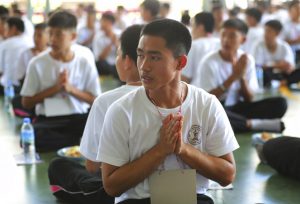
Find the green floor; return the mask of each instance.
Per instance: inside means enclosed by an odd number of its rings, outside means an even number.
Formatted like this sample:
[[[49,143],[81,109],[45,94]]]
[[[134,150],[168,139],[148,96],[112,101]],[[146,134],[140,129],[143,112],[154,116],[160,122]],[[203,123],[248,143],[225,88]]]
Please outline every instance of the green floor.
[[[216,204],[254,204],[258,203],[275,204],[295,204],[300,203],[300,182],[279,175],[268,166],[260,164],[255,151],[251,146],[251,134],[240,134],[236,136],[241,147],[234,153],[237,166],[237,174],[236,179],[233,184],[234,190],[210,190],[209,193],[214,199]],[[13,155],[22,151],[19,147],[19,137],[18,135],[20,120],[16,119],[3,111],[3,100],[1,97],[0,102],[0,159],[1,163],[0,170],[0,203],[9,204],[37,204],[58,203],[50,193],[49,188],[47,174],[47,168],[50,160],[57,155],[55,152],[41,154],[41,158],[46,162],[40,164],[28,166],[16,166],[14,162]],[[289,107],[288,111],[283,119],[286,123],[286,127],[285,134],[300,137],[300,129],[299,125],[300,117],[300,92],[296,93],[297,99],[289,99]],[[116,84],[107,79],[102,79],[103,92]]]

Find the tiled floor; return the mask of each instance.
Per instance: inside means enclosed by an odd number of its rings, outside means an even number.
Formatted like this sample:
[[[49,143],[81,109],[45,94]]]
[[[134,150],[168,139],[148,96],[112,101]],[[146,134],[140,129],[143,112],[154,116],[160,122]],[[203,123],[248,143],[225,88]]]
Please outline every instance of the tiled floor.
[[[276,204],[295,204],[300,203],[300,182],[279,175],[268,166],[260,164],[254,148],[251,147],[251,134],[240,134],[236,136],[241,147],[234,153],[237,166],[237,174],[233,190],[211,190],[209,192],[214,199],[216,204],[253,204],[257,203]],[[29,166],[16,166],[13,159],[13,155],[22,152],[18,145],[19,141],[18,132],[20,121],[17,121],[3,110],[3,100],[0,98],[0,159],[1,163],[0,170],[0,179],[1,183],[0,187],[1,203],[10,204],[46,204],[57,203],[49,190],[47,174],[47,169],[49,161],[56,156],[56,152],[40,154],[45,163]],[[284,118],[286,126],[285,134],[300,137],[300,128],[299,124],[300,118],[300,92],[296,93],[297,99],[289,99],[289,108]],[[102,79],[102,87],[103,91],[115,86],[116,83],[107,78]]]

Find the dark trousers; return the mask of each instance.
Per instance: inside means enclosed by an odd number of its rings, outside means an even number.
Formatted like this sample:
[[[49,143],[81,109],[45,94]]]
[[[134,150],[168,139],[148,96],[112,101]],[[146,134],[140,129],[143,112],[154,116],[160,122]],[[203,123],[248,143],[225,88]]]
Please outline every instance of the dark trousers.
[[[250,129],[246,126],[248,118],[249,119],[270,119],[281,118],[285,113],[287,109],[287,100],[282,97],[271,97],[273,98],[269,98],[258,101],[252,102],[240,102],[235,105],[231,106],[225,106],[224,108],[226,112],[232,127],[235,132],[241,132],[250,131]]]
[[[38,116],[33,124],[35,133],[35,143],[37,152],[53,151],[67,146],[79,145],[81,136],[82,136],[88,115],[89,114],[72,114],[74,115],[60,116],[52,117]]]
[[[281,174],[291,177],[295,179],[300,180],[300,156],[299,158],[300,152],[300,138],[284,136],[283,137],[279,137],[274,139],[268,140],[263,146],[263,153],[266,160],[268,164],[269,165]]]
[[[25,109],[22,105],[22,96],[18,95],[17,95],[13,98],[12,103],[13,109],[15,116],[22,117],[30,117],[32,120],[35,116],[35,111],[34,107],[33,109]]]
[[[146,198],[148,199],[131,199],[123,201],[117,204],[151,204],[150,198]],[[209,197],[203,194],[197,194],[197,204],[214,204],[213,200]]]
[[[92,174],[87,171],[84,166],[74,161],[62,158],[58,158],[50,162],[48,170],[48,175],[51,189],[55,189],[52,187],[56,186],[55,191],[52,191],[54,195],[57,199],[71,203],[78,204],[76,203],[85,204],[114,204],[114,198],[109,196],[104,190],[101,178],[100,177],[100,173],[96,174]]]
[[[288,85],[295,83],[298,83],[300,80],[300,69],[296,69],[292,72],[289,74],[275,73],[274,74],[273,69],[266,69],[268,70],[264,70],[264,86],[266,87],[270,87],[271,85],[271,80],[286,80]]]

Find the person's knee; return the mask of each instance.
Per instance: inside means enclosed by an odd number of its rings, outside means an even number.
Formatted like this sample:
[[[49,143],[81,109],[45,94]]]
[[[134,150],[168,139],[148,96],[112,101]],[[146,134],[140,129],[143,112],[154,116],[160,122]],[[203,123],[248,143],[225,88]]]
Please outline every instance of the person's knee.
[[[286,112],[288,107],[287,100],[285,98],[281,97],[277,97],[275,98],[274,98],[272,102],[274,108],[274,112],[276,109],[277,117],[279,118],[283,117],[283,116]]]
[[[57,173],[61,172],[62,169],[64,169],[64,167],[68,161],[67,159],[61,158],[54,158],[50,163],[48,169],[48,174],[50,179],[53,176],[51,175],[56,175]]]

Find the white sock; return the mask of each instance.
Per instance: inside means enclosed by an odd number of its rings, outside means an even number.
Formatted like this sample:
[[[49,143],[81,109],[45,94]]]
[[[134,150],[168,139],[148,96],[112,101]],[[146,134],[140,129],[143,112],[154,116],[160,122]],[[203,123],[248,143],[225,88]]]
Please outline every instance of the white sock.
[[[251,129],[257,131],[263,131],[278,132],[282,132],[283,125],[280,119],[251,119]]]

